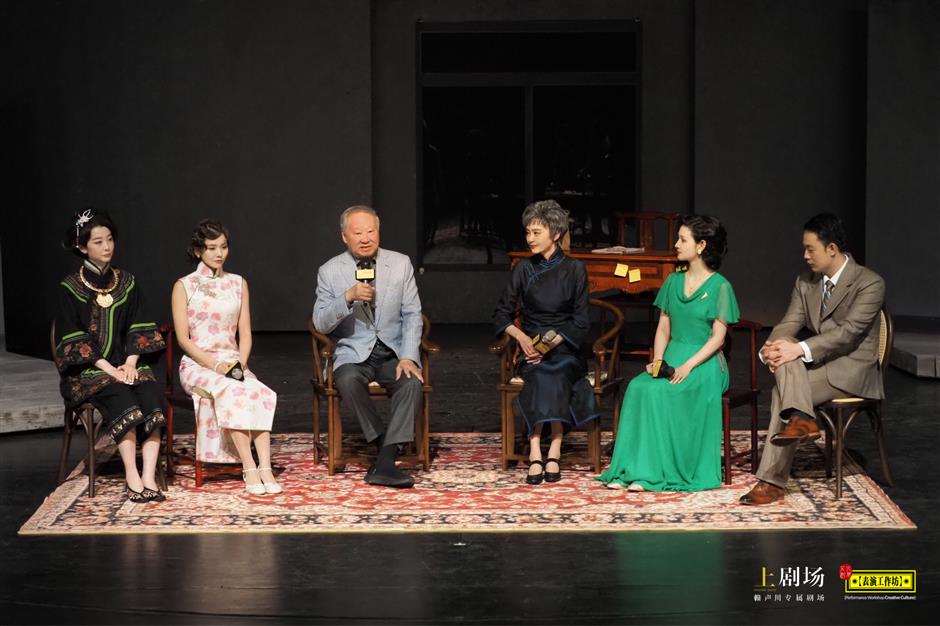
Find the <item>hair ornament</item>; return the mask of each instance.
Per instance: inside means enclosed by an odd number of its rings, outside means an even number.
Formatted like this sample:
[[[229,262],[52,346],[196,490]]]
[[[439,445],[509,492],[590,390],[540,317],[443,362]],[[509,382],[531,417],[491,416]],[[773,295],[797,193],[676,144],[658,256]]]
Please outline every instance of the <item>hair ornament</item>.
[[[80,214],[75,223],[76,235],[76,241],[77,243],[81,227],[93,219],[94,213],[92,209],[86,209]]]

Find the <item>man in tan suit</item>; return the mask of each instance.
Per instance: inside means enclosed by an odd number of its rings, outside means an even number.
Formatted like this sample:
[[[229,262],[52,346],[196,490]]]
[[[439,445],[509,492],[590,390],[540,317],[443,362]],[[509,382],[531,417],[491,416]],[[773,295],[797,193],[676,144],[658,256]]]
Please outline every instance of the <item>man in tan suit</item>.
[[[814,418],[814,406],[837,397],[852,395],[877,399],[884,397],[878,361],[879,329],[879,311],[884,303],[885,287],[882,277],[858,264],[846,253],[844,229],[838,217],[830,214],[819,214],[805,223],[803,237],[804,257],[811,271],[797,278],[788,310],[761,349],[760,358],[775,376],[776,383],[772,393],[769,444],[765,448],[757,474],[760,482],[739,500],[745,505],[765,505],[784,498],[794,455],[798,443],[818,439],[821,432]],[[810,332],[804,341],[797,341],[796,336],[805,330]]]

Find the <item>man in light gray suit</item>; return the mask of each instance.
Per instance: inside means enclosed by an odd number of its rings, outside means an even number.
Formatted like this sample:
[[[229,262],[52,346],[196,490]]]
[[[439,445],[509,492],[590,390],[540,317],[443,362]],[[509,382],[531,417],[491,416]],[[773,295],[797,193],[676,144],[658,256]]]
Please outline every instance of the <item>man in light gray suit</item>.
[[[421,401],[423,377],[421,373],[419,351],[422,329],[421,305],[410,259],[405,255],[378,247],[380,219],[369,206],[358,205],[347,208],[339,218],[342,238],[348,250],[324,263],[318,270],[316,301],[313,310],[313,323],[319,331],[330,335],[335,339],[334,382],[343,400],[355,413],[366,439],[377,446],[377,459],[364,479],[369,484],[406,488],[413,486],[415,479],[395,466],[399,444],[413,441],[415,415]],[[369,396],[368,383],[377,381],[391,393],[391,404],[388,428],[384,427]]]
[[[831,214],[820,214],[810,219],[803,227],[804,258],[812,271],[797,278],[788,310],[760,351],[760,358],[775,376],[775,387],[772,394],[769,444],[765,448],[757,474],[760,482],[739,500],[748,506],[769,504],[784,498],[797,442],[818,440],[820,431],[814,417],[814,406],[840,396],[857,396],[881,400],[884,394],[878,360],[879,332],[879,312],[884,303],[885,285],[881,276],[856,263],[846,252],[846,236],[839,218]],[[794,338],[804,329],[809,334],[803,342]]]

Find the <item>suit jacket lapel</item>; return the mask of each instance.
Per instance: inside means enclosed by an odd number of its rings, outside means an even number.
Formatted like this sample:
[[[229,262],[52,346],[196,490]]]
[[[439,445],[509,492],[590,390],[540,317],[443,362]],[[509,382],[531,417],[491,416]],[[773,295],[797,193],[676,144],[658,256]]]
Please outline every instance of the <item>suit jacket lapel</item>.
[[[818,332],[821,321],[821,306],[822,300],[823,278],[821,274],[818,279],[814,284],[807,294],[807,307],[812,330]]]
[[[376,278],[374,283],[376,291],[375,300],[375,325],[378,329],[380,320],[383,317],[381,313],[381,308],[385,298],[385,286],[387,285],[391,270],[387,255],[383,254],[381,247],[377,252],[376,257]]]
[[[344,291],[353,285],[355,281],[356,262],[351,253],[347,251],[341,258],[341,266],[340,270],[342,274],[338,283],[344,286]]]
[[[836,308],[846,296],[855,280],[858,270],[858,266],[850,256],[848,262],[838,282],[833,289],[829,305],[821,321],[829,317]]]

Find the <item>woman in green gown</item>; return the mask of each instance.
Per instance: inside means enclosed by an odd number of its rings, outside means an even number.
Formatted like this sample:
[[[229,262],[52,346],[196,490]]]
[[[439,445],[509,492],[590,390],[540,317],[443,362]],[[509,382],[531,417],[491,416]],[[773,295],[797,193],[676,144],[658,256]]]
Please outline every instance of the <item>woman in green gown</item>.
[[[654,303],[661,311],[654,343],[653,362],[629,384],[621,410],[620,421],[610,466],[598,479],[611,488],[626,488],[636,491],[696,491],[715,488],[721,484],[720,450],[721,438],[721,397],[729,383],[728,368],[720,349],[724,341],[728,325],[739,321],[738,307],[730,282],[716,272],[727,249],[725,230],[715,217],[694,215],[683,218],[675,246],[679,261],[687,264],[687,270],[674,272],[666,279]],[[676,369],[670,377],[654,377],[654,364],[661,359]]]

